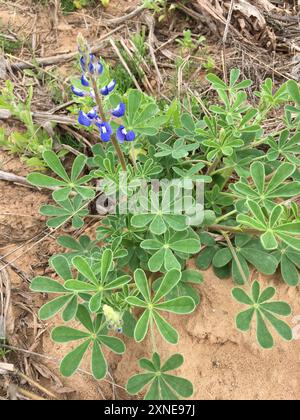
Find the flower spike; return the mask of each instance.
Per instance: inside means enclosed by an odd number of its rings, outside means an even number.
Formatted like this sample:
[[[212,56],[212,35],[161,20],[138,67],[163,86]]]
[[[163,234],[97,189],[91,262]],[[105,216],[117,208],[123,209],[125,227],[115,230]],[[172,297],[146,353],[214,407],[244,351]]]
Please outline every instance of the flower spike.
[[[135,140],[136,136],[136,135],[133,130],[127,131],[126,128],[124,126],[120,126],[118,130],[117,131],[117,138],[120,143],[124,143],[124,141],[130,142]]]
[[[117,108],[116,107],[113,111],[112,109],[112,115],[118,118],[122,117],[124,116],[126,111],[126,107],[125,103],[120,103]]]
[[[115,89],[116,85],[117,84],[115,80],[114,80],[112,81],[108,84],[108,85],[101,89],[101,94],[105,96],[109,95],[109,93],[110,93]]]

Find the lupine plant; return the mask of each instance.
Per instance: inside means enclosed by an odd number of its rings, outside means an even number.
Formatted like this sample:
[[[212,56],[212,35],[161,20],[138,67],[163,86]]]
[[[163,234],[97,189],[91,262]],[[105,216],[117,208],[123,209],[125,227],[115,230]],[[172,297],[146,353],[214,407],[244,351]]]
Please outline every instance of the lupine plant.
[[[168,374],[181,366],[185,359],[179,354],[169,355],[163,364],[160,359],[157,340],[158,334],[170,345],[179,343],[179,332],[171,325],[175,315],[187,317],[195,310],[201,311],[200,283],[205,288],[203,272],[212,266],[219,278],[232,278],[234,285],[232,295],[240,304],[248,306],[236,319],[237,328],[244,332],[255,327],[259,346],[268,349],[274,346],[273,329],[286,341],[292,340],[291,327],[279,317],[287,317],[292,313],[289,304],[276,300],[276,288],[268,287],[262,291],[257,274],[261,273],[273,276],[278,269],[287,285],[294,287],[299,284],[300,254],[300,222],[298,202],[300,193],[299,153],[300,92],[297,83],[289,82],[276,90],[270,80],[265,81],[255,103],[250,103],[247,93],[251,86],[251,80],[240,80],[240,70],[231,70],[228,85],[214,73],[207,77],[217,97],[197,118],[185,108],[179,115],[180,105],[160,108],[155,99],[133,89],[123,95],[118,94],[117,80],[110,80],[108,66],[91,54],[84,39],[79,37],[80,64],[82,72],[80,80],[75,80],[72,90],[79,109],[77,123],[88,131],[99,131],[99,141],[87,156],[78,156],[68,172],[54,152],[44,152],[44,160],[55,176],[35,173],[28,178],[33,185],[52,188],[54,203],[41,207],[41,213],[49,217],[48,226],[56,230],[67,223],[72,223],[74,230],[82,228],[86,219],[92,215],[96,224],[96,240],[84,235],[76,239],[71,236],[60,236],[57,241],[67,252],[52,257],[50,262],[55,271],[53,278],[39,277],[32,280],[31,289],[36,292],[53,294],[54,298],[40,309],[40,318],[46,320],[61,312],[63,322],[72,322],[71,326],[57,326],[52,333],[53,340],[59,343],[78,342],[77,346],[61,362],[62,375],[69,376],[76,372],[87,352],[91,350],[91,370],[97,380],[103,379],[107,372],[107,363],[102,350],[104,346],[120,355],[126,351],[124,341],[130,339],[143,344],[146,358],[148,344],[153,353],[151,359],[142,358],[138,363],[143,371],[129,379],[127,389],[129,394],[145,393],[145,399],[176,399],[193,395],[193,387],[189,380]],[[174,206],[181,200],[178,191],[170,186],[152,195],[157,180],[165,182],[174,180],[189,181],[190,204],[179,213],[175,213]],[[268,115],[283,108],[283,118],[273,131],[264,128]],[[191,212],[196,200],[194,187],[198,181],[204,186],[204,202]],[[101,196],[108,205],[106,215],[101,206],[101,215],[97,216],[94,210]],[[124,209],[124,197],[130,197],[135,204]],[[191,269],[189,262],[193,258],[199,270]],[[142,194],[136,194],[142,180]]]

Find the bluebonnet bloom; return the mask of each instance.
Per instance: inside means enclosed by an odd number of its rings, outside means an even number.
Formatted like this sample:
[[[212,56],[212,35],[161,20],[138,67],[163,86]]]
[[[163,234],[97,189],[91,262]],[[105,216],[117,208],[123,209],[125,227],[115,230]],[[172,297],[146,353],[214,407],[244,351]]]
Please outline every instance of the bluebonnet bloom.
[[[92,119],[87,115],[89,114],[87,114],[82,111],[80,111],[78,119],[78,122],[82,125],[87,126],[85,127],[90,127],[92,123]]]
[[[85,87],[89,87],[90,85],[89,81],[85,75],[84,73],[81,78],[81,84]]]
[[[116,81],[114,80],[112,81],[108,84],[108,85],[101,89],[101,91],[102,95],[106,96],[114,90],[116,86]]]
[[[136,135],[133,130],[127,131],[126,128],[124,126],[120,126],[118,130],[117,131],[117,138],[120,143],[122,143],[125,141],[130,142],[135,140],[136,136]]]
[[[126,112],[126,107],[125,103],[120,103],[116,108],[112,110],[112,115],[115,117],[120,118],[124,116]]]
[[[107,122],[96,122],[96,126],[99,128],[100,132],[100,136],[103,142],[109,142],[111,137],[113,133],[113,131],[109,123]]]
[[[87,112],[80,110],[78,118],[78,123],[86,127],[96,126],[99,129],[101,141],[105,142],[109,142],[113,134],[113,130],[109,122],[111,118],[102,115],[102,104],[97,103],[99,99],[97,96],[93,88],[97,81],[96,79],[103,73],[104,68],[101,62],[97,60],[93,54],[89,54],[87,46],[84,39],[80,39],[80,46],[79,51],[81,55],[80,63],[83,73],[81,77],[81,81],[82,89],[74,86],[71,87],[73,93],[79,97],[90,97],[96,106]],[[127,130],[122,124],[117,131],[116,136],[120,143],[135,141],[136,135],[133,130]],[[118,106],[110,111],[111,116],[117,118],[122,118],[126,112],[126,105],[122,101]],[[108,96],[115,88],[117,84],[115,79],[108,84],[101,89],[100,92],[103,96]],[[122,326],[118,324],[118,331],[122,331]]]
[[[71,86],[71,89],[73,93],[74,94],[79,97],[83,97],[87,95],[87,92],[81,89],[77,88],[73,86]]]

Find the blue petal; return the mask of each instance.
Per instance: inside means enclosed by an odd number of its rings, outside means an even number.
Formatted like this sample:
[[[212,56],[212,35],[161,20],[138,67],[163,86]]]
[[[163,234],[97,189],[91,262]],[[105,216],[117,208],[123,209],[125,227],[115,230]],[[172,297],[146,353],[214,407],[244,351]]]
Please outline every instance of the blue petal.
[[[82,90],[73,86],[71,86],[71,91],[72,89],[73,94],[77,95],[75,96],[84,97],[85,95],[85,91]]]
[[[126,141],[130,142],[135,140],[136,139],[136,135],[134,131],[129,131],[126,136]]]
[[[102,74],[104,70],[104,68],[102,64],[101,63],[100,61],[98,64],[98,75],[102,75]]]
[[[83,55],[80,59],[80,64],[83,72],[84,71],[85,73],[86,69],[86,61],[84,56]]]
[[[120,143],[123,143],[125,141],[126,137],[126,136],[123,132],[123,131],[125,128],[124,126],[120,126],[117,131],[117,138]]]
[[[80,111],[78,119],[79,124],[83,125],[87,127],[90,127],[92,123],[91,119],[82,111]]]
[[[86,76],[84,75],[82,75],[81,80],[81,84],[86,87],[90,87],[88,86],[90,85],[88,80]]]
[[[101,123],[100,123],[95,124],[99,127],[100,130],[100,134],[101,138],[104,142],[109,142],[113,131],[109,123],[105,122]]]
[[[109,92],[112,92],[115,88],[117,83],[116,80],[114,80],[110,82],[107,87]]]
[[[105,87],[100,90],[102,91],[100,91],[103,96],[107,96],[109,93],[108,87],[106,85]]]
[[[122,117],[124,116],[126,111],[126,107],[125,103],[120,103],[118,107],[113,110],[112,111],[112,115],[118,118]]]
[[[106,96],[113,91],[116,86],[116,84],[117,84],[115,80],[111,81],[108,85],[101,89],[101,91],[102,95]]]
[[[95,119],[97,115],[97,113],[96,109],[93,109],[89,111],[87,115],[89,117],[87,118],[94,119]]]

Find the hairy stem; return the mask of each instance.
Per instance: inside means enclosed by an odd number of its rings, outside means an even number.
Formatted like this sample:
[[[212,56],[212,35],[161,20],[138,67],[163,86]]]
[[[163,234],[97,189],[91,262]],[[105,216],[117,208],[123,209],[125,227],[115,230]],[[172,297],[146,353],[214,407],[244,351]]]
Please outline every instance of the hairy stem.
[[[238,227],[228,226],[216,224],[208,227],[209,230],[212,231],[216,231],[234,233],[243,233],[253,235],[261,235],[263,232],[260,231],[255,229],[250,229]]]

